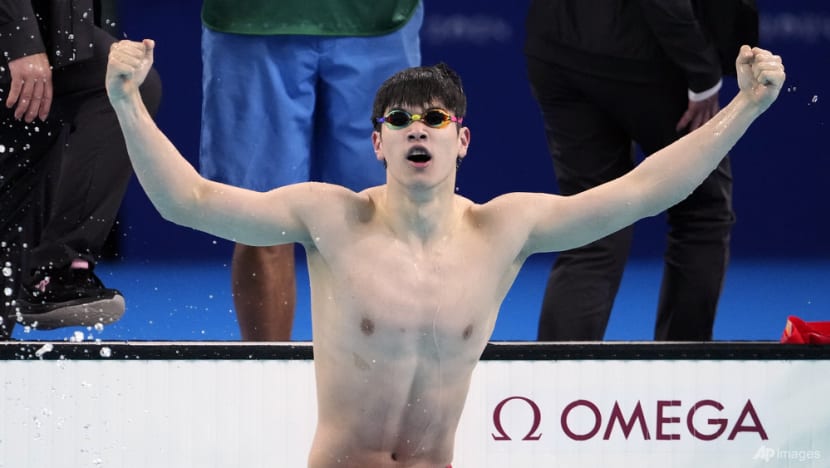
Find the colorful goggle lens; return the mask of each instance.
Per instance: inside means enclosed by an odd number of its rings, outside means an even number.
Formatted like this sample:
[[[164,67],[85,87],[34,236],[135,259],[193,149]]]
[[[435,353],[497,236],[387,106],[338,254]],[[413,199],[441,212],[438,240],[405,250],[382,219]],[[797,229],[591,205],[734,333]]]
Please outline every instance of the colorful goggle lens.
[[[422,114],[413,114],[401,109],[393,109],[384,116],[376,119],[376,123],[385,123],[389,126],[396,129],[400,129],[408,127],[413,121],[420,121],[432,128],[444,128],[452,122],[462,123],[463,119],[449,114],[448,112],[442,109],[432,109],[428,110]]]

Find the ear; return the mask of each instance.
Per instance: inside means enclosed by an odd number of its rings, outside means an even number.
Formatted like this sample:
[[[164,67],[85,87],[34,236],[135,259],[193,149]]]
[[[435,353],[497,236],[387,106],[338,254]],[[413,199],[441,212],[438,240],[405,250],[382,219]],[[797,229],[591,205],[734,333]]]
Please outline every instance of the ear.
[[[375,154],[378,161],[384,162],[385,160],[382,149],[382,142],[381,135],[380,131],[372,131],[372,143]]]
[[[470,131],[468,127],[463,127],[459,129],[458,138],[458,142],[459,146],[458,151],[458,158],[462,159],[466,157],[470,142]]]

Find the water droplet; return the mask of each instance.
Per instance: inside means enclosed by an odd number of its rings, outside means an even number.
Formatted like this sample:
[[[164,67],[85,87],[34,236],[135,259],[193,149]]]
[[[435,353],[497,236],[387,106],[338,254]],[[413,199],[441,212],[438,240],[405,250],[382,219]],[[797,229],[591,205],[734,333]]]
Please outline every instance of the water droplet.
[[[40,358],[45,354],[53,350],[53,346],[51,343],[47,343],[42,346],[35,352],[35,356],[39,358]]]
[[[100,350],[100,356],[103,357],[107,358],[111,357],[112,353],[111,349],[108,347],[102,347]]]

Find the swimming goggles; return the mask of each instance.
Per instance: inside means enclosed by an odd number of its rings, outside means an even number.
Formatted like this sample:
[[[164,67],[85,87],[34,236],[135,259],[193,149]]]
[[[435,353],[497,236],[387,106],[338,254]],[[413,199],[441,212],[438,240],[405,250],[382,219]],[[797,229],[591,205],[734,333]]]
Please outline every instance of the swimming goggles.
[[[452,122],[462,123],[463,118],[450,115],[448,112],[442,109],[430,109],[421,114],[413,114],[401,109],[393,109],[384,116],[374,119],[378,123],[385,123],[390,127],[394,129],[402,129],[408,127],[413,121],[419,121],[433,128],[444,128]]]

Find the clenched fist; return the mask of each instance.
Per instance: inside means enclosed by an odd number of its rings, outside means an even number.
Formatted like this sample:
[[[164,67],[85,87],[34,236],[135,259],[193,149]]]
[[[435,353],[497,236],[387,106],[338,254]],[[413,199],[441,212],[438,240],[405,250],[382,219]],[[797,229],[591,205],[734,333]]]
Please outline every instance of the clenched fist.
[[[778,96],[786,77],[781,57],[761,48],[743,45],[736,60],[737,77],[740,90],[748,96],[752,102],[756,104],[761,111],[766,110]]]
[[[139,42],[123,40],[113,44],[110,49],[106,78],[106,87],[109,98],[112,103],[130,98],[132,96],[140,97],[138,88],[142,84],[153,64],[153,51],[155,44],[150,38]]]

